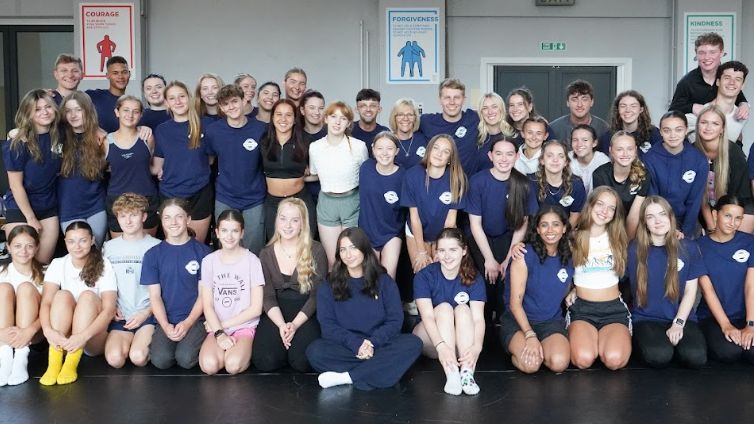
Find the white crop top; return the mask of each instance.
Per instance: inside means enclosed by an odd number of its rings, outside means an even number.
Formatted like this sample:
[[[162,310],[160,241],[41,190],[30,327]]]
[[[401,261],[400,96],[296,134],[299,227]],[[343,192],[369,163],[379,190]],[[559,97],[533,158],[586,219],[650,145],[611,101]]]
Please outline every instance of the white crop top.
[[[589,252],[586,263],[575,268],[574,279],[574,284],[578,287],[589,289],[602,289],[611,287],[618,284],[619,278],[613,269],[614,263],[614,258],[609,243],[607,231],[601,235],[594,237],[590,237],[589,244]]]

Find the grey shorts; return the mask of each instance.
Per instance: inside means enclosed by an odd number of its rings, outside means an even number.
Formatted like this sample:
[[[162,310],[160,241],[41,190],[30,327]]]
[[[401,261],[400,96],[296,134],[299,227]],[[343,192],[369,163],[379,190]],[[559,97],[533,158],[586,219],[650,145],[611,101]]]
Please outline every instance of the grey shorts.
[[[357,188],[352,192],[343,196],[333,196],[321,191],[320,193],[317,206],[317,223],[324,226],[331,227],[341,226],[347,228],[358,226],[359,210],[359,192]]]

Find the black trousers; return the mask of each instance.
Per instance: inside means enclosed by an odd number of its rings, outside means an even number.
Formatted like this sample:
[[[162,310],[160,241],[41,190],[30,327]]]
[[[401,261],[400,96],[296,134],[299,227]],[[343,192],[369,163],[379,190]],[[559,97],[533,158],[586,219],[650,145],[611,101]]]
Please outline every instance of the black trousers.
[[[500,275],[495,282],[487,282],[486,286],[487,292],[487,301],[485,305],[485,321],[492,324],[493,314],[495,320],[499,322],[505,310],[504,299],[504,284],[505,275]],[[502,262],[506,257],[510,248],[513,234],[510,231],[498,237],[491,237],[487,236],[487,240],[494,257],[497,262]],[[484,258],[473,236],[468,237],[471,255],[478,271],[484,276]]]
[[[743,358],[750,363],[754,364],[754,348],[747,350],[727,340],[716,320],[713,318],[708,318],[700,322],[701,329],[706,339],[711,358],[724,362],[734,362]],[[745,320],[732,320],[730,324],[739,329],[745,328]]]
[[[658,368],[667,366],[671,361],[675,357],[685,365],[692,368],[698,368],[704,365],[707,360],[706,343],[703,335],[697,323],[689,321],[685,326],[682,338],[675,347],[671,344],[666,334],[671,325],[670,321],[642,321],[633,321],[633,341],[643,360],[651,367]]]

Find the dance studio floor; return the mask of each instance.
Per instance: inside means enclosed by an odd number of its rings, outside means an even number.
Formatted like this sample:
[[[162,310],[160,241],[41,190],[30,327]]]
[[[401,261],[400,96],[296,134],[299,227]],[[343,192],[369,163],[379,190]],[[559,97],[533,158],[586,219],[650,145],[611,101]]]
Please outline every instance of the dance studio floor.
[[[701,370],[690,370],[675,366],[662,370],[650,370],[634,359],[626,369],[613,373],[601,367],[583,371],[570,369],[558,376],[544,370],[532,376],[515,371],[496,343],[488,339],[476,375],[482,393],[474,397],[443,394],[444,375],[435,362],[422,358],[394,389],[364,392],[347,387],[320,389],[315,374],[298,374],[287,370],[277,373],[263,374],[252,370],[237,376],[204,376],[198,368],[188,371],[177,369],[162,371],[149,367],[139,369],[129,366],[121,370],[109,369],[102,358],[85,358],[80,367],[80,381],[68,386],[41,387],[38,382],[46,364],[46,355],[36,351],[30,358],[31,381],[19,386],[0,388],[0,423],[315,423],[389,423],[393,422],[462,423],[749,423],[754,410],[754,367],[742,363],[733,365],[713,363]]]

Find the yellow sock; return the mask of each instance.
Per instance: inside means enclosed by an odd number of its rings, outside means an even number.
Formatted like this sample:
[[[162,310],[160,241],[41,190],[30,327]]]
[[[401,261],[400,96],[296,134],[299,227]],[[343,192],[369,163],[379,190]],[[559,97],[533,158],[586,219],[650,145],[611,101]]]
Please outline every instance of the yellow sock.
[[[50,346],[49,351],[48,367],[46,371],[40,380],[40,384],[48,386],[55,385],[57,381],[58,376],[61,370],[63,362],[63,350]]]
[[[60,372],[57,377],[57,384],[69,384],[75,382],[77,379],[77,368],[83,353],[83,349],[79,349],[72,352],[68,352],[64,363]]]

